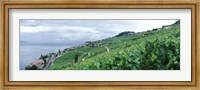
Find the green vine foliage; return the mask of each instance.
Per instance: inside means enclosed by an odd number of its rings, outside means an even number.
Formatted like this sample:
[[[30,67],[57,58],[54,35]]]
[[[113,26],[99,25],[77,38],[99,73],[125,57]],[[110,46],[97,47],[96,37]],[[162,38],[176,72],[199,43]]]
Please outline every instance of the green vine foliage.
[[[173,39],[173,37],[167,37],[166,39],[162,39],[162,40],[157,39],[152,42],[147,41],[145,44],[145,49],[139,48],[131,50],[128,52],[124,51],[122,52],[118,52],[117,54],[110,56],[103,56],[102,58],[95,60],[97,61],[93,61],[86,63],[81,63],[76,66],[72,68],[67,68],[70,69],[74,69],[93,70],[179,70],[180,68],[180,40],[176,39],[178,40]]]
[[[102,54],[102,47],[97,47],[90,49],[96,51],[100,50],[98,55],[87,57],[85,55],[85,61],[80,61],[76,63],[68,62],[72,59],[70,59],[64,63],[63,62],[65,59],[62,60],[62,63],[54,64],[57,68],[56,64],[62,66],[62,69],[69,70],[180,70],[180,25],[178,22],[178,24],[174,24],[171,28],[165,29],[155,29],[157,30],[142,33],[138,33],[133,35],[125,36],[115,37],[108,39],[101,43],[107,43],[111,42],[114,44],[109,45],[105,44],[111,49],[110,52],[103,52]],[[85,50],[85,52],[89,51],[90,50]],[[91,47],[88,47],[84,49],[87,49]],[[71,56],[75,55],[73,54],[73,52]],[[66,57],[64,58],[70,58],[68,57],[70,56]],[[65,57],[60,57],[63,58]],[[59,61],[58,59],[57,62]]]

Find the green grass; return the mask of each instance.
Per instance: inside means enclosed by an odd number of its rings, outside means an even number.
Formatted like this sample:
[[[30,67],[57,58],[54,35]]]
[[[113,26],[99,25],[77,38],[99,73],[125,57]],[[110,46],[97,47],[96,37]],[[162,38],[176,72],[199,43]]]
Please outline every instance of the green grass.
[[[64,54],[60,57],[55,60],[53,64],[50,68],[50,70],[136,70],[147,70],[151,69],[156,70],[169,70],[173,69],[178,70],[180,69],[180,62],[179,57],[180,45],[180,24],[175,24],[171,26],[173,27],[172,28],[164,29],[160,29],[156,31],[145,32],[141,32],[133,35],[129,35],[117,37],[113,37],[99,41],[98,42],[98,43],[102,43],[102,45],[94,47],[86,46],[71,51]],[[79,55],[79,62],[75,63],[74,62],[75,55]],[[107,52],[105,46],[107,46],[110,50],[110,52]],[[86,59],[83,62],[82,59]],[[87,54],[90,53],[90,55]]]

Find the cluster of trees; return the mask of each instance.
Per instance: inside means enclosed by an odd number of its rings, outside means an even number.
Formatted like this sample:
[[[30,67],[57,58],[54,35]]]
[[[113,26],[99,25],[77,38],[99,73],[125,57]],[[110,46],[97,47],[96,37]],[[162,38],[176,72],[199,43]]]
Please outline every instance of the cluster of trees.
[[[25,68],[25,70],[38,70],[39,69],[36,65],[32,65],[31,67],[31,65],[27,65]]]
[[[126,31],[121,33],[120,33],[117,35],[115,36],[117,37],[129,35],[134,35],[136,33],[132,31]]]

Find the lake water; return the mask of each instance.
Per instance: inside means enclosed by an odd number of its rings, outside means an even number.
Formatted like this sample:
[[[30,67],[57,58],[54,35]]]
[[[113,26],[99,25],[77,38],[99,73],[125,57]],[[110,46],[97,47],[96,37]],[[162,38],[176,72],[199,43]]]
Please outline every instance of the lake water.
[[[42,53],[43,55],[45,54],[54,52],[54,53],[59,51],[57,50],[65,50],[63,49],[70,47],[66,45],[68,44],[60,43],[34,43],[20,42],[20,63],[19,61],[20,65],[20,70],[24,70],[26,65],[30,64],[32,62],[38,60]]]

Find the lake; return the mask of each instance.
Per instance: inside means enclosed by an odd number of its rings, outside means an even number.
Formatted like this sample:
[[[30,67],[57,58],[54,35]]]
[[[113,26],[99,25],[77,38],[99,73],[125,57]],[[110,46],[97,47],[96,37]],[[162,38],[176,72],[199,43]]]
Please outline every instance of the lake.
[[[67,44],[63,43],[32,43],[24,42],[20,42],[20,63],[19,61],[20,65],[20,70],[24,70],[26,65],[30,64],[32,62],[38,60],[41,55],[42,54],[53,53],[58,52],[58,50],[62,50],[61,51],[65,49],[65,48],[69,48],[71,46],[67,46]]]

